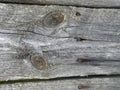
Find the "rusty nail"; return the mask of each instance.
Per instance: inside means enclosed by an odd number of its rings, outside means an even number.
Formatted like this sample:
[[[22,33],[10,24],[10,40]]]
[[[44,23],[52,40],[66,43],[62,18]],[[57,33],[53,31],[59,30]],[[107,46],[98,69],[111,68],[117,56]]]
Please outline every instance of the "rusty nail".
[[[76,16],[80,16],[81,15],[80,12],[76,12]]]
[[[78,87],[78,89],[82,89],[89,88],[91,87],[88,85],[86,85],[80,84]]]
[[[85,61],[85,59],[79,58],[76,60],[78,63],[81,63]]]
[[[79,63],[86,62],[90,62],[92,61],[88,59],[78,58],[76,61]]]
[[[77,42],[85,40],[86,39],[84,39],[80,37],[74,37],[74,40],[75,38]]]

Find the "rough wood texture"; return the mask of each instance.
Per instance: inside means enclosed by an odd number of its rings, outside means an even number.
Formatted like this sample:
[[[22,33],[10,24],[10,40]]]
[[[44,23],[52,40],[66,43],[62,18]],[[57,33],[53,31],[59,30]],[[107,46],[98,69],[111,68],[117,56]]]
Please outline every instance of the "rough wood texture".
[[[69,80],[64,80],[48,81],[33,82],[25,83],[26,82],[18,83],[8,84],[0,85],[0,90],[42,90],[40,89],[45,90],[119,90],[120,86],[119,87],[120,79],[118,78],[103,78],[99,79],[101,78],[97,79],[99,78],[95,78],[93,79],[79,79],[75,80],[77,79]]]
[[[24,78],[35,78],[46,79],[60,77],[80,76],[100,74],[120,74],[120,16],[120,9],[100,9],[78,8],[74,7],[56,6],[48,6],[26,5],[0,4],[0,80],[12,80]],[[65,18],[63,22],[58,26],[52,27],[48,25],[45,24],[56,25],[55,24],[53,18],[49,17],[50,13],[61,11]],[[76,41],[75,37],[80,37],[86,40],[78,42]],[[77,58],[81,58],[88,59],[85,61],[77,60],[76,62]],[[45,60],[42,60],[40,56],[43,56]],[[31,59],[33,59],[33,64],[31,64]],[[39,65],[40,62],[41,67],[37,68]],[[52,23],[49,20],[53,21]],[[47,22],[43,20],[47,20]],[[62,16],[59,17],[62,18]]]
[[[120,0],[0,0],[0,2],[15,3],[19,3],[34,4],[41,4],[52,5],[50,4],[59,5],[69,5],[80,6],[95,7],[120,7]]]

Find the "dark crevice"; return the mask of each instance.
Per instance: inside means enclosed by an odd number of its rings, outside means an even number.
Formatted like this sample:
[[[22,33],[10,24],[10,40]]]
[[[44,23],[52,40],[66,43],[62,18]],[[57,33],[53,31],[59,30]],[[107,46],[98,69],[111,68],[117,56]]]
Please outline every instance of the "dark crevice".
[[[11,4],[16,4],[29,5],[37,5],[44,6],[49,5],[47,6],[52,5],[65,6],[69,6],[78,7],[89,8],[102,9],[120,9],[120,6],[111,6],[97,5],[99,6],[95,5],[85,5],[71,4],[73,3],[69,4],[71,3],[65,4],[56,3],[44,2],[31,2],[27,3],[29,2],[25,2],[13,1],[15,2],[11,1],[0,1],[0,3]]]
[[[81,76],[75,76],[63,77],[59,77],[47,79],[40,79],[36,78],[32,79],[22,79],[14,80],[10,80],[4,81],[6,80],[0,81],[0,84],[9,84],[20,83],[25,82],[23,83],[32,82],[41,82],[48,81],[46,82],[50,81],[54,81],[59,80],[59,81],[64,80],[72,80],[85,79],[99,78],[120,78],[120,74],[104,75],[106,74],[98,74],[100,75],[95,75]]]
[[[105,60],[101,59],[96,59],[98,60],[94,59],[90,58],[90,59],[79,58],[78,57],[77,62],[112,62],[110,63],[115,62],[120,62],[119,58],[118,60],[111,60],[103,59]]]

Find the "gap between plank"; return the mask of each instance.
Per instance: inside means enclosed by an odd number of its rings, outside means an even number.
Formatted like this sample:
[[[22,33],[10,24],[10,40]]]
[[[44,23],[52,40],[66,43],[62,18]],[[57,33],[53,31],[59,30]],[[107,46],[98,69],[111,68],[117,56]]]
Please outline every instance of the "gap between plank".
[[[109,75],[101,74],[99,75],[95,75],[81,76],[77,76],[63,77],[59,77],[47,79],[43,79],[35,78],[31,79],[33,78],[24,79],[24,78],[13,80],[9,80],[5,81],[7,80],[0,81],[0,85],[3,84],[11,84],[23,82],[25,83],[30,82],[40,82],[49,81],[62,80],[68,80],[77,79],[75,80],[80,79],[85,79],[98,78],[120,78],[120,74],[115,74]]]
[[[120,6],[95,6],[87,5],[89,6],[83,5],[79,5],[75,4],[77,5],[73,4],[68,4],[62,5],[64,4],[59,4],[47,3],[48,4],[40,3],[42,4],[38,3],[28,3],[24,2],[26,3],[20,2],[12,2],[0,1],[0,3],[9,4],[17,4],[30,5],[34,5],[47,6],[45,5],[50,6],[51,5],[64,6],[68,6],[79,7],[88,8],[101,9],[120,9]]]

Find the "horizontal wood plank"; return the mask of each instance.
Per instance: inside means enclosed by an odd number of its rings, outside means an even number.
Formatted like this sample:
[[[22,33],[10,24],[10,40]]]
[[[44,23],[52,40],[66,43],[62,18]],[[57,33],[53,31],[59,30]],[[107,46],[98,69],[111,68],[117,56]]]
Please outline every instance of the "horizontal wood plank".
[[[12,89],[19,90],[41,90],[39,89],[46,90],[119,90],[120,86],[119,87],[120,81],[120,79],[118,78],[100,78],[102,79],[98,78],[93,78],[91,79],[80,79],[64,80],[57,80],[49,81],[29,82],[15,83],[9,84],[11,83],[7,84],[4,84],[0,85],[0,89],[3,90],[14,90]]]
[[[81,6],[96,7],[119,7],[120,5],[120,0],[0,0],[0,2],[13,3],[18,3],[33,4],[41,4],[52,5],[50,4],[59,5],[68,5]]]
[[[120,9],[99,9],[79,8],[75,7],[55,6],[47,6],[27,5],[5,4],[0,3],[0,8],[0,80],[14,80],[24,78],[24,79],[29,78],[27,79],[34,78],[45,79],[61,77],[82,76],[101,74],[108,74],[106,75],[115,74],[120,74],[120,58],[119,54],[120,46]],[[76,36],[81,38],[85,40],[82,41],[76,40]],[[58,12],[59,19],[53,19],[57,16],[53,17],[52,15],[57,15]],[[87,61],[79,61],[78,58],[82,58]],[[45,60],[41,59],[42,55]],[[62,18],[64,14],[64,19]],[[54,23],[60,24],[58,25]],[[37,66],[42,65],[39,67]]]

